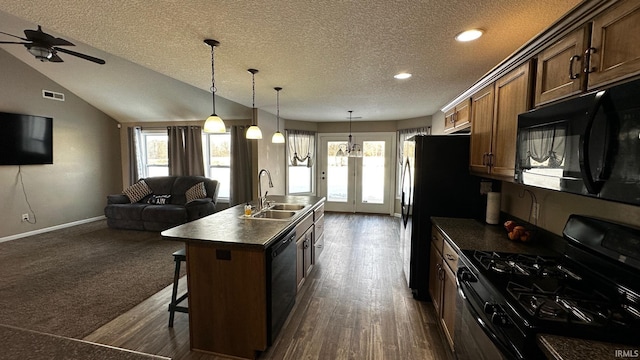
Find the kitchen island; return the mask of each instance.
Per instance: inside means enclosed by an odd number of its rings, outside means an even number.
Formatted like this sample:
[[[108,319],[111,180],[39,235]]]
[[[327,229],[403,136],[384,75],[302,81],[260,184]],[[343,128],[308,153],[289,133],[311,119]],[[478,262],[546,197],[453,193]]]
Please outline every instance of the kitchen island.
[[[164,231],[162,235],[165,239],[186,242],[190,345],[192,350],[241,358],[254,359],[269,346],[270,338],[270,310],[268,305],[270,297],[270,274],[268,252],[271,245],[290,235],[299,223],[308,219],[324,202],[325,198],[309,196],[269,196],[267,201],[282,204],[298,204],[301,208],[288,219],[262,219],[244,216],[244,204],[236,206],[214,214]]]

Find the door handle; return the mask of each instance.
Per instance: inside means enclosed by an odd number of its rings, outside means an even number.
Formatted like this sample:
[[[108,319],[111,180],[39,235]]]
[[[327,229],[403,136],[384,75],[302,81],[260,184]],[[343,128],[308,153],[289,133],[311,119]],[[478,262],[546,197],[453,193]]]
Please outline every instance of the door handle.
[[[585,54],[585,58],[584,60],[585,62],[584,73],[588,74],[589,73],[595,72],[595,67],[591,67],[591,54],[597,53],[597,49],[593,47],[590,47],[585,50],[584,56]]]
[[[573,65],[575,60],[580,60],[580,56],[578,55],[574,55],[570,58],[569,63],[569,78],[573,80],[579,78],[580,73],[573,73]]]

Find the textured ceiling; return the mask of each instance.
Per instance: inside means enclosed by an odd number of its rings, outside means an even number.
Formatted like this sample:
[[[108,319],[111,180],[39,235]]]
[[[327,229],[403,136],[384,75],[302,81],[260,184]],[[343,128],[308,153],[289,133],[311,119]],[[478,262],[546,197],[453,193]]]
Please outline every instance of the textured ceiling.
[[[0,30],[22,36],[22,30],[42,25],[44,31],[76,43],[75,50],[106,59],[107,64],[101,66],[62,54],[63,64],[37,62],[21,45],[0,45],[0,49],[7,51],[121,122],[175,119],[202,119],[211,112],[210,95],[211,77],[210,48],[202,42],[207,37],[221,42],[215,53],[217,95],[230,101],[221,100],[219,116],[238,116],[238,104],[251,107],[251,75],[245,70],[256,67],[256,107],[275,114],[275,86],[281,86],[280,110],[282,118],[311,121],[338,121],[346,119],[348,109],[363,120],[397,120],[431,115],[530,39],[580,2],[576,0],[423,0],[419,1],[381,0],[280,0],[258,1],[232,0],[213,1],[201,0],[170,1],[126,0],[95,1],[91,0],[47,1],[0,0]],[[484,28],[485,36],[473,43],[456,43],[453,38],[460,31],[475,27]],[[392,75],[404,71],[414,74],[409,80],[395,80]],[[11,40],[0,33],[0,40]]]

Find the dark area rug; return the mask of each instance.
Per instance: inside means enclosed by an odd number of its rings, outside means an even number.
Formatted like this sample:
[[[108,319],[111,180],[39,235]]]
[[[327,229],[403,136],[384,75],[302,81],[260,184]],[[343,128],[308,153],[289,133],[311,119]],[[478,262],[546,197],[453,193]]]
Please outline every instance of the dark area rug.
[[[161,239],[160,233],[111,229],[106,226],[106,219],[47,233],[0,243],[0,323],[51,334],[80,339],[172,283],[174,266],[172,253],[183,247],[183,243]]]

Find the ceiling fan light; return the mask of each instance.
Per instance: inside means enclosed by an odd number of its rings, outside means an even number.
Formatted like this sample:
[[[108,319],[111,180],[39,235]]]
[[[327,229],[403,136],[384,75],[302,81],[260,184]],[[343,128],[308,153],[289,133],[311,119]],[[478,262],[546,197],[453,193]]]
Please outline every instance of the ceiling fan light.
[[[48,61],[53,55],[52,51],[49,49],[45,47],[39,46],[30,46],[27,50],[39,60],[43,62]]]
[[[283,134],[281,132],[277,131],[273,134],[272,139],[272,143],[285,143],[285,139]]]
[[[213,114],[207,118],[204,124],[203,131],[206,133],[226,133],[226,127],[223,121],[220,117],[215,114]]]
[[[466,42],[475,40],[481,37],[482,36],[484,31],[480,29],[471,29],[462,32],[457,35],[456,35],[455,39],[460,42]]]
[[[246,138],[249,139],[262,139],[262,133],[260,129],[257,125],[253,125],[249,127],[246,132]]]

